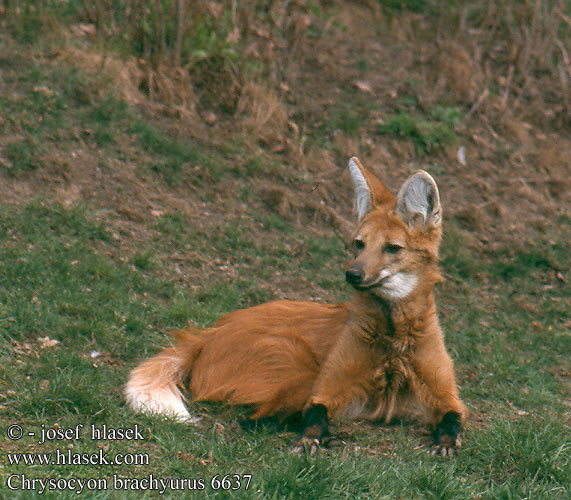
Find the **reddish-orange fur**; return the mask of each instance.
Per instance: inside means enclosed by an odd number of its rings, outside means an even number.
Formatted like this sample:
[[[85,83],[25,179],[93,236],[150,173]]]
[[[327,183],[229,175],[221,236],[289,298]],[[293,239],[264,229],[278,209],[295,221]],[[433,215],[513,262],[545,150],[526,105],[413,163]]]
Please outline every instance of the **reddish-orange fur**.
[[[458,396],[452,362],[445,349],[432,291],[435,283],[441,280],[437,265],[438,249],[441,237],[439,203],[436,186],[430,177],[422,173],[396,199],[379,180],[361,166],[355,158],[352,175],[363,179],[359,201],[365,209],[355,234],[362,248],[349,269],[360,274],[363,286],[358,283],[352,302],[334,305],[287,301],[278,301],[226,314],[212,328],[202,331],[192,329],[174,333],[176,344],[133,370],[127,389],[128,401],[137,409],[168,413],[171,405],[153,394],[164,394],[167,400],[172,394],[172,384],[181,382],[187,376],[191,399],[251,405],[255,409],[254,418],[272,415],[288,415],[316,405],[324,405],[329,415],[366,418],[389,421],[393,417],[409,411],[413,403],[429,410],[436,425],[446,413],[454,412],[463,420],[468,412]],[[418,224],[418,215],[411,208],[419,199],[425,222]],[[394,294],[384,277],[388,272],[400,287]]]
[[[190,392],[194,400],[224,401],[233,404],[250,404],[257,409],[255,417],[295,412],[302,409],[309,396],[313,383],[326,356],[337,339],[347,316],[347,304],[329,305],[304,302],[277,301],[248,309],[236,311],[223,316],[213,328],[203,333],[197,346],[198,354],[194,361],[190,383]],[[177,337],[193,336],[194,332],[178,332]]]

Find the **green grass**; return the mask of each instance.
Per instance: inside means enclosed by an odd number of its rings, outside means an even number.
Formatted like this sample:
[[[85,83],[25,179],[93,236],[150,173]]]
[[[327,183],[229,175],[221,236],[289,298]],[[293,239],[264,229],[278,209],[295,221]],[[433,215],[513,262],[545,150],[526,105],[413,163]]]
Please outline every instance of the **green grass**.
[[[396,137],[412,140],[418,153],[432,153],[444,146],[451,144],[455,140],[456,135],[451,125],[457,121],[458,117],[456,113],[448,111],[442,108],[437,108],[433,114],[433,120],[429,120],[410,115],[408,112],[400,112],[385,119],[378,129],[379,134],[390,134]]]

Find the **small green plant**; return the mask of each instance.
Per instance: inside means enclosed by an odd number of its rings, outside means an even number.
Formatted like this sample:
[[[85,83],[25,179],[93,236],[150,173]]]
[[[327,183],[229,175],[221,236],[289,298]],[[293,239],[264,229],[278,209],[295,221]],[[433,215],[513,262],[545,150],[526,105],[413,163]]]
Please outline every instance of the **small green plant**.
[[[3,149],[2,156],[11,164],[7,165],[3,162],[4,167],[10,175],[17,176],[29,171],[39,169],[42,165],[42,154],[43,150],[37,139],[31,137],[6,144]]]
[[[106,96],[102,101],[93,105],[88,111],[87,116],[89,119],[106,126],[119,121],[129,116],[129,109],[127,103],[123,100],[115,98],[111,96]]]
[[[183,161],[191,159],[193,155],[190,146],[179,140],[170,137],[153,125],[142,120],[138,120],[130,124],[127,132],[135,135],[142,146],[150,153],[159,154],[178,159]]]
[[[364,57],[359,59],[355,62],[355,65],[359,70],[364,72],[370,70],[373,66],[373,62],[368,58]]]
[[[453,106],[448,106],[440,105],[431,110],[431,115],[433,119],[446,125],[451,128],[455,128],[459,126],[460,123],[463,116],[463,112],[459,107]]]
[[[405,11],[430,13],[434,12],[435,6],[431,0],[378,0],[379,4],[387,11]]]
[[[159,129],[152,124],[139,119],[134,119],[127,127],[127,132],[133,135],[139,143],[152,158],[151,169],[162,176],[169,186],[179,185],[182,181],[182,175],[186,168],[196,162],[199,157],[190,143],[185,142],[175,136],[172,137]]]
[[[340,130],[349,135],[353,135],[357,134],[361,126],[362,122],[362,117],[358,111],[346,111],[338,115],[335,121],[335,128]]]
[[[157,266],[154,259],[154,253],[150,251],[145,251],[139,250],[141,251],[137,251],[133,258],[133,262],[134,266],[142,271],[147,271],[151,270]]]
[[[238,57],[238,53],[234,44],[228,41],[228,34],[231,28],[230,18],[230,12],[226,11],[218,23],[211,17],[206,16],[200,19],[193,28],[192,36],[188,36],[188,57],[193,61],[199,61],[207,59],[236,60]]]
[[[390,134],[400,138],[411,139],[415,144],[417,151],[424,153],[429,153],[434,152],[437,148],[451,144],[455,138],[455,134],[451,127],[445,123],[437,123],[421,118],[412,116],[406,112],[401,112],[386,119],[384,123],[379,126],[379,134]]]

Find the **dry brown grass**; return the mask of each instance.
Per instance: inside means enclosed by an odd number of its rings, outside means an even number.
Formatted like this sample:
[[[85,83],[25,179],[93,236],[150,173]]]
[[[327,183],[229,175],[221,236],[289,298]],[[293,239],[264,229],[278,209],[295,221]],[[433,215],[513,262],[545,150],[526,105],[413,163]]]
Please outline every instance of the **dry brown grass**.
[[[312,21],[309,10],[303,3],[284,0],[274,0],[262,6],[255,3],[217,0],[203,1],[178,0],[174,2],[137,0],[111,10],[110,0],[90,0],[85,2],[81,27],[89,27],[89,33],[100,40],[111,37],[124,39],[139,52],[135,57],[127,57],[126,66],[130,68],[131,86],[137,89],[148,105],[159,102],[168,113],[186,118],[202,116],[205,125],[210,126],[222,119],[227,126],[243,127],[251,137],[273,148],[292,150],[284,136],[295,134],[295,128],[287,125],[287,112],[278,91],[281,82],[287,79],[287,73],[297,66],[305,39],[305,34]],[[76,26],[75,32],[86,32]]]
[[[471,106],[473,112],[484,114],[490,119],[498,120],[507,114],[519,116],[523,120],[532,119],[563,126],[571,111],[570,91],[571,87],[571,67],[569,55],[571,48],[571,19],[565,15],[565,1],[559,0],[554,2],[537,0],[522,2],[511,1],[474,3],[452,16],[443,16],[436,36],[427,34],[426,27],[421,31],[423,39],[430,35],[435,43],[426,45],[420,62],[427,65],[432,70],[430,76],[431,85],[424,90],[431,101],[446,99]]]
[[[239,122],[239,127],[243,129],[249,140],[260,141],[271,148],[280,149],[284,148],[288,117],[286,107],[279,95],[272,87],[264,83],[249,82],[243,88],[237,106],[237,114]]]

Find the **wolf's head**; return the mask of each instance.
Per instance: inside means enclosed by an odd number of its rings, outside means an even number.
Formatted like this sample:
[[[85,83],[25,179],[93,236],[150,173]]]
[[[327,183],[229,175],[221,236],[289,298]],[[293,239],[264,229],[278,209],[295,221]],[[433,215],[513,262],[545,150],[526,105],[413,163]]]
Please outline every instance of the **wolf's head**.
[[[358,216],[358,224],[353,239],[355,257],[346,273],[346,280],[358,290],[368,291],[388,301],[402,300],[432,284],[440,278],[437,268],[438,252],[441,235],[441,208],[438,188],[433,178],[424,171],[416,171],[405,181],[396,198],[377,177],[363,167],[356,157],[349,160],[349,168],[355,191],[355,206]]]

